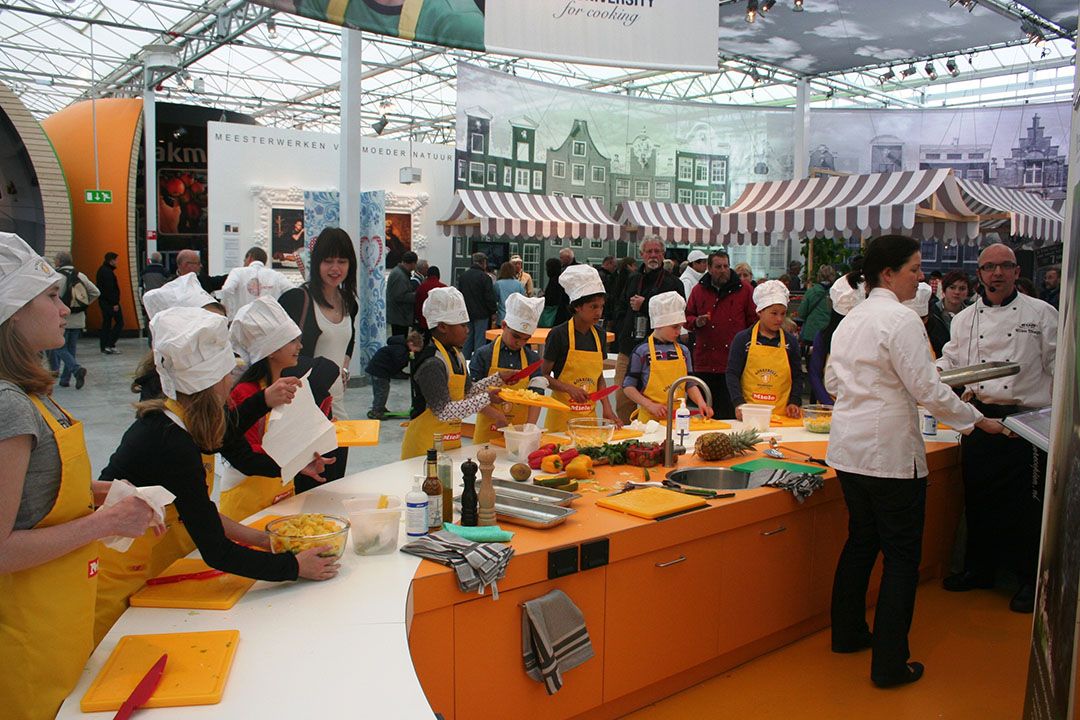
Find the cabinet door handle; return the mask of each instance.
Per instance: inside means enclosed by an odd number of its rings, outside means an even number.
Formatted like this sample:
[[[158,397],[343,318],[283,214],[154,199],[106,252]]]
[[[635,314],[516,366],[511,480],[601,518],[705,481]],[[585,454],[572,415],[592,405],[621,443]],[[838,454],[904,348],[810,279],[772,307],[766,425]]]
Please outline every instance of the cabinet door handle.
[[[762,531],[761,534],[763,536],[770,536],[778,534],[786,531],[787,529],[786,527],[781,525],[777,529],[769,531]]]
[[[656,568],[663,568],[675,565],[686,561],[687,559],[685,555],[681,555],[673,560],[665,562],[659,563],[655,563]]]

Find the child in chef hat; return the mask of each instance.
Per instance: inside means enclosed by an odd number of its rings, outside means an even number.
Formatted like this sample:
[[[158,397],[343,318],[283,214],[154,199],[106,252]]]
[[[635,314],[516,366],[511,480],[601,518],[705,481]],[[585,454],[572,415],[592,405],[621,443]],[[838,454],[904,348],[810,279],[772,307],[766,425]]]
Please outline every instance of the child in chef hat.
[[[236,575],[271,581],[295,580],[299,577],[316,580],[332,578],[338,571],[337,557],[319,557],[327,548],[314,548],[295,555],[264,552],[250,548],[270,549],[269,536],[221,515],[211,496],[214,482],[213,455],[233,433],[240,434],[272,408],[291,400],[290,383],[274,384],[249,404],[235,428],[227,422],[225,410],[235,365],[226,318],[197,308],[179,307],[159,311],[151,322],[155,360],[166,397],[137,404],[137,416],[99,477],[103,480],[123,479],[138,487],[162,485],[177,497],[166,513],[166,534],[159,538],[148,532],[123,553],[104,547],[100,558],[96,634],[100,639],[127,606],[127,600],[147,579],[196,548],[209,566]]]
[[[248,365],[229,395],[228,407],[237,412],[254,397],[283,378],[294,380],[305,376],[315,401],[327,417],[331,417],[332,398],[329,390],[339,375],[339,367],[323,357],[300,357],[300,330],[276,300],[265,295],[239,309],[229,328],[231,344]],[[221,454],[230,463],[223,473],[219,509],[225,516],[240,520],[293,494],[305,491],[325,481],[321,473],[325,467],[336,462],[334,457],[316,457],[293,483],[293,478],[280,478],[280,469],[261,447],[266,428],[266,417],[262,416],[245,432],[242,442],[230,443],[222,448]]]
[[[798,338],[783,330],[790,294],[786,285],[778,280],[768,280],[754,287],[753,298],[759,319],[755,325],[736,334],[732,342],[726,374],[726,381],[733,403],[736,407],[736,418],[743,419],[739,404],[746,403],[773,405],[774,413],[796,418],[801,415],[802,374]]]
[[[662,420],[666,419],[666,405],[668,389],[678,378],[692,373],[692,362],[688,348],[679,342],[679,337],[686,320],[685,314],[686,302],[678,292],[670,291],[653,296],[649,301],[650,323],[653,331],[645,342],[638,345],[631,354],[629,368],[622,384],[622,392],[639,406],[637,419],[643,423],[651,419]],[[695,384],[686,392],[708,419],[714,414],[711,406],[705,402],[700,390]],[[677,392],[677,398],[683,397],[684,392],[681,387]]]
[[[477,381],[501,371],[516,371],[526,368],[540,358],[537,352],[528,346],[529,339],[536,330],[545,304],[544,297],[533,298],[517,293],[507,296],[505,304],[505,316],[501,326],[502,331],[499,337],[475,351],[469,361],[469,373],[472,380]],[[497,436],[496,429],[509,425],[536,424],[541,409],[535,406],[513,405],[509,403],[492,403],[478,415],[473,440],[474,444],[482,444]],[[538,366],[529,376],[521,379],[511,386],[516,389],[527,389],[532,379],[541,377],[541,370]]]
[[[597,271],[590,265],[572,265],[565,268],[559,276],[558,281],[568,295],[572,314],[571,319],[551,329],[546,342],[542,370],[554,392],[553,398],[568,405],[570,411],[548,410],[546,428],[553,431],[564,431],[570,418],[594,417],[596,401],[590,399],[589,395],[605,388],[603,361],[606,355],[605,339],[596,329],[596,324],[602,319],[606,298],[605,289]],[[608,397],[601,399],[604,417],[621,426]]]
[[[490,393],[501,387],[503,379],[514,373],[508,372],[492,375],[475,382],[467,375],[465,359],[461,352],[469,333],[469,319],[463,295],[454,287],[433,288],[423,304],[422,311],[430,331],[430,340],[411,363],[412,401],[411,418],[402,441],[401,459],[423,456],[432,447],[435,434],[442,436],[443,449],[460,448],[461,440],[461,424],[464,419],[483,410],[490,404]]]
[[[928,283],[920,282],[917,287],[915,297],[901,303],[914,310],[920,317],[927,331],[928,341],[932,355],[935,359],[939,357],[944,346],[949,340],[950,336],[949,329],[942,319],[938,317],[936,313],[932,311],[931,305],[934,300],[934,291]]]

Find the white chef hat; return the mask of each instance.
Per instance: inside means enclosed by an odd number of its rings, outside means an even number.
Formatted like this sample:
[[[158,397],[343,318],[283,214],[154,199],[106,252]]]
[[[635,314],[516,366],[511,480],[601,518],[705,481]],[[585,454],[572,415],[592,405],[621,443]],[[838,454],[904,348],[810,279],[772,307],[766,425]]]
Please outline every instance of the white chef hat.
[[[204,290],[200,284],[196,273],[188,273],[166,283],[159,288],[148,291],[143,295],[143,304],[147,314],[151,320],[160,312],[168,308],[178,307],[195,308],[202,308],[209,304],[213,304],[218,302],[215,298]]]
[[[507,326],[518,332],[532,334],[536,329],[545,304],[544,297],[531,298],[519,293],[509,295],[505,302],[505,321]]]
[[[926,317],[929,313],[929,304],[933,291],[930,285],[924,282],[920,282],[917,287],[916,294],[913,298],[903,302],[904,305],[913,309],[921,317]]]
[[[753,291],[753,300],[756,310],[759,312],[772,305],[779,304],[787,306],[790,298],[790,292],[787,286],[782,282],[778,280],[768,280],[758,284]]]
[[[677,325],[683,325],[686,321],[685,311],[686,303],[683,297],[677,291],[669,291],[653,296],[649,301],[648,309],[650,317],[650,325],[655,328]]]
[[[229,329],[229,336],[233,346],[248,364],[256,363],[301,336],[301,330],[275,299],[268,296],[262,296],[241,308],[237,313]]]
[[[462,324],[470,322],[463,294],[455,287],[439,287],[431,290],[422,307],[423,315],[430,328],[434,328],[437,323],[441,322],[449,324]]]
[[[699,261],[708,259],[708,255],[702,251],[696,249],[689,252],[687,259],[688,263],[693,263]]]
[[[832,304],[832,309],[838,313],[845,316],[860,302],[866,297],[864,282],[859,282],[857,288],[852,288],[846,277],[842,277],[833,283],[830,289],[830,300]]]
[[[154,339],[153,350],[155,364],[161,380],[162,390],[167,397],[176,399],[177,393],[193,394],[211,387],[235,370],[236,363],[228,335],[228,322],[224,317],[192,307],[176,307],[163,310],[151,318],[150,327]]]
[[[10,318],[13,314],[40,294],[65,278],[57,272],[20,237],[12,233],[0,232],[0,324]]]
[[[583,297],[598,294],[605,293],[605,288],[597,270],[590,265],[578,264],[566,267],[558,277],[558,281],[567,293],[571,303]]]

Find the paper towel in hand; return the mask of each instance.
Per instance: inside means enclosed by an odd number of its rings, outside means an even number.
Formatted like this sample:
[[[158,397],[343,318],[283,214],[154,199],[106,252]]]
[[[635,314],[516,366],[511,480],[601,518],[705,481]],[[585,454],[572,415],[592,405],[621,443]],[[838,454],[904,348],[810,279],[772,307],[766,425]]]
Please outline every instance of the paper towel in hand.
[[[316,405],[308,380],[310,371],[301,378],[302,382],[291,403],[274,408],[270,414],[262,441],[262,448],[281,468],[281,476],[286,482],[291,479],[313,460],[314,454],[324,455],[338,448],[335,426]]]
[[[165,507],[175,499],[175,495],[160,485],[141,487],[136,487],[124,479],[118,479],[111,482],[109,491],[101,508],[106,508],[132,496],[137,496],[145,502],[152,508],[157,522],[163,524],[165,519]],[[127,552],[135,538],[115,535],[103,540],[106,546],[119,552]]]

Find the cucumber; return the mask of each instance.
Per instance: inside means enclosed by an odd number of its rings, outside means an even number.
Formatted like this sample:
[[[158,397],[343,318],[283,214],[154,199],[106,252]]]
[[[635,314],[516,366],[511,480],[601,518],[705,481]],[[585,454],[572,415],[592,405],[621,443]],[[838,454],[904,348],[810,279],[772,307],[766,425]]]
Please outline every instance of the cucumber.
[[[541,486],[555,488],[567,484],[567,479],[565,475],[558,475],[556,476],[547,476],[534,478],[533,483]]]

